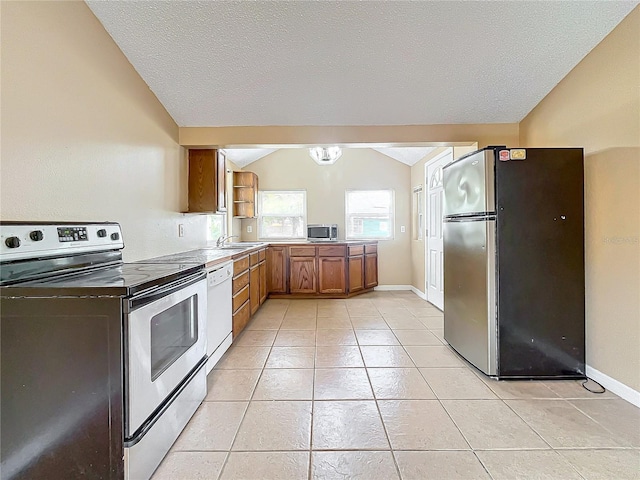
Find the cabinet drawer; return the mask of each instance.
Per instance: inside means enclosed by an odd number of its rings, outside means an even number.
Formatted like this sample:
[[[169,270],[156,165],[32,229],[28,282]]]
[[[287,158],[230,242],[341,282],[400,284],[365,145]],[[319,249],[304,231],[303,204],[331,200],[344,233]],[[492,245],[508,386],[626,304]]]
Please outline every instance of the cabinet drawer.
[[[240,332],[244,329],[248,322],[250,317],[250,305],[247,300],[233,315],[233,338],[235,339]]]
[[[266,249],[262,249],[258,251],[259,258],[259,262],[261,262],[266,259]]]
[[[233,295],[237,294],[237,293],[249,283],[249,271],[246,271],[246,272],[237,277],[233,279],[232,283],[232,287]]]
[[[289,252],[290,256],[294,257],[297,256],[315,256],[315,246],[298,246],[294,247],[289,247]]]
[[[377,244],[368,244],[364,246],[365,248],[365,253],[369,254],[370,253],[377,253]]]
[[[362,255],[364,254],[364,245],[359,245],[355,246],[349,246],[348,249],[349,256],[353,256]]]
[[[346,254],[346,246],[318,246],[318,255],[322,257],[340,257],[340,256],[344,257]]]
[[[236,312],[249,298],[249,285],[247,285],[243,288],[235,295],[234,294],[232,302],[233,304],[233,311]]]
[[[243,272],[249,268],[249,256],[245,256],[238,259],[234,261],[234,277]]]
[[[254,252],[256,253],[251,253],[249,256],[249,265],[252,266],[253,266],[259,263],[259,256],[258,252]]]

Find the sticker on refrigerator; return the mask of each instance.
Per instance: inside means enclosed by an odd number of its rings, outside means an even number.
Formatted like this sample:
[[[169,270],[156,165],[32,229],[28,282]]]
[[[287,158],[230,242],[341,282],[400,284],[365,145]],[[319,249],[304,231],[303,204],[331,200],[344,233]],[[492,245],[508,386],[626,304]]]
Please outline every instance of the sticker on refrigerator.
[[[510,156],[512,160],[522,160],[526,159],[526,149],[511,149],[510,152]]]
[[[502,161],[506,161],[510,160],[510,151],[508,150],[500,150],[499,153],[499,160]]]

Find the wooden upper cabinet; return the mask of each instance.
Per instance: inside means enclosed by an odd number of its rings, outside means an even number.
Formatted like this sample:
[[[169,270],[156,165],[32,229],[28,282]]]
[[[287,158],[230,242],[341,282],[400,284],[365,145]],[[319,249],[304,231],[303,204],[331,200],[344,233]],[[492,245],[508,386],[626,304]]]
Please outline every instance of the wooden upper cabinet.
[[[188,212],[199,213],[203,212],[212,213],[226,211],[226,157],[215,149],[190,149],[188,154],[189,158],[188,206]]]
[[[267,270],[266,274],[267,278],[267,285],[268,293],[287,293],[287,247],[268,246],[266,257],[267,266]]]
[[[233,183],[233,214],[235,217],[248,218],[254,218],[257,216],[258,192],[258,177],[254,172],[244,171],[237,171],[233,173],[234,178]]]
[[[317,293],[316,266],[316,257],[290,257],[289,262],[289,283],[290,293],[299,293],[310,294]]]
[[[356,292],[364,289],[364,274],[365,268],[364,259],[364,255],[360,254],[362,255],[352,256],[348,257],[349,279],[349,293]]]
[[[217,187],[217,212],[227,212],[227,193],[226,189],[227,183],[226,154],[220,151],[217,151],[216,161],[217,179],[216,177]]]
[[[319,257],[318,262],[318,291],[322,294],[342,294],[346,293],[346,280],[345,257]]]

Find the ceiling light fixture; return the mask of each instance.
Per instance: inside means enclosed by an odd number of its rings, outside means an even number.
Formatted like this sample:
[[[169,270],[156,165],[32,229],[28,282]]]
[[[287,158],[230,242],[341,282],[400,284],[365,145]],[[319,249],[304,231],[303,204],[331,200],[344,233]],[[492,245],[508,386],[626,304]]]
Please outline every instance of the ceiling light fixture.
[[[336,162],[338,158],[340,158],[342,154],[341,148],[337,146],[330,147],[314,147],[309,149],[309,153],[311,157],[314,161],[320,165],[330,165]]]

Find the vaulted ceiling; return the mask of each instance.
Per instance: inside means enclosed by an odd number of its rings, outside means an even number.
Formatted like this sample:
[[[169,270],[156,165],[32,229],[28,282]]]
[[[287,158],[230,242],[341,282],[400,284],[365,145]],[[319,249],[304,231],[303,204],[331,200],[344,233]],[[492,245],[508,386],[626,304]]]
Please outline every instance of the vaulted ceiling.
[[[179,126],[306,125],[398,125],[518,122],[597,44],[639,3],[635,1],[414,1],[115,1],[87,0],[88,5]]]
[[[409,147],[387,148],[378,148],[374,146],[371,148],[393,159],[410,166],[414,165],[437,147]],[[272,153],[278,149],[270,148],[254,148],[240,149],[237,148],[233,149],[224,149],[227,155],[227,159],[232,161],[238,166],[242,168]]]

